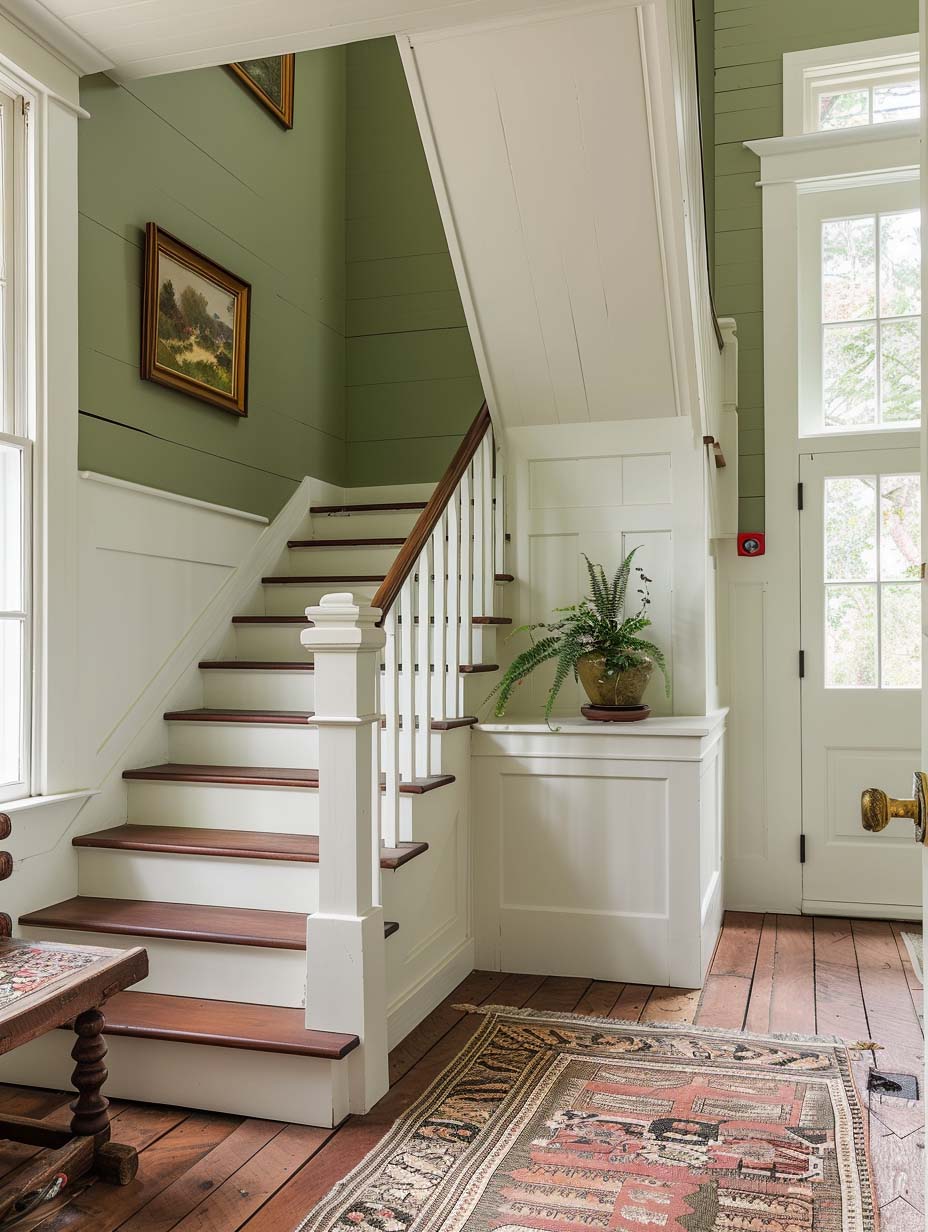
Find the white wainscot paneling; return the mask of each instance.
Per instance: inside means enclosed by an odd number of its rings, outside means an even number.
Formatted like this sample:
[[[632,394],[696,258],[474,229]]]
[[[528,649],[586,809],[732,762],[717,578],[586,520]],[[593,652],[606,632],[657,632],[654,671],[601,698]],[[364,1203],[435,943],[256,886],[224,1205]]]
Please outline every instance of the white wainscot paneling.
[[[721,923],[723,711],[703,718],[658,719],[617,730],[575,720],[553,731],[540,724],[487,724],[475,729],[474,821],[476,870],[475,887],[478,967],[688,987],[701,986]]]
[[[86,474],[80,485],[79,521],[81,545],[80,594],[80,652],[84,729],[90,760],[104,755],[109,738],[265,530],[265,519]]]

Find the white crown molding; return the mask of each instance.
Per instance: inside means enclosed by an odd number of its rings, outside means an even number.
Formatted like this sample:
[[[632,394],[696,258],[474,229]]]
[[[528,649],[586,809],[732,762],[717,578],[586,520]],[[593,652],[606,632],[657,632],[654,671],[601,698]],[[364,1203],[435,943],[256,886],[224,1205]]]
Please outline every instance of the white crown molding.
[[[78,75],[86,75],[106,70],[112,67],[112,62],[96,47],[86,40],[38,0],[1,0],[0,12],[16,26],[31,37]]]

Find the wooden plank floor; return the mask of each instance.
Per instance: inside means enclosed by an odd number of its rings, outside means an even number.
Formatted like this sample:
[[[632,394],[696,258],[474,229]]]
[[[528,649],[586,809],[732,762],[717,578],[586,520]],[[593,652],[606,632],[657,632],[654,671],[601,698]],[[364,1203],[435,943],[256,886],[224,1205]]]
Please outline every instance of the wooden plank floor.
[[[682,1021],[733,1029],[836,1034],[853,1042],[881,1044],[883,1048],[855,1050],[858,1085],[867,1107],[883,1232],[913,1232],[924,1227],[922,1174],[924,1153],[923,1103],[867,1093],[868,1070],[915,1074],[922,1079],[921,985],[917,982],[901,937],[902,926],[887,923],[730,912],[702,995],[688,990],[540,976],[475,972],[391,1054],[391,1090],[372,1112],[331,1131],[180,1109],[114,1102],[114,1137],[141,1150],[138,1180],[122,1190],[91,1182],[36,1212],[17,1227],[60,1232],[291,1232],[329,1188],[363,1157],[468,1040],[480,1021],[453,1008],[457,1003],[495,1003],[592,1014],[628,1020]],[[7,1113],[45,1117],[52,1123],[67,1123],[67,1094],[0,1086],[0,1108]],[[0,1176],[7,1176],[29,1157],[30,1149],[0,1143]]]

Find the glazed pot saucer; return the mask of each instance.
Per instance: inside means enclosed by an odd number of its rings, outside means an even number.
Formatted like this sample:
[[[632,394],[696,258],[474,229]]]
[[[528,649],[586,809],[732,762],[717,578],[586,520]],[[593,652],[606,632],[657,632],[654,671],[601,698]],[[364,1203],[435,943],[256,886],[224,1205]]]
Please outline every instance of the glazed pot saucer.
[[[645,704],[633,706],[606,706],[590,704],[581,706],[581,714],[589,720],[600,722],[631,722],[640,721],[648,718],[651,712],[650,707]]]

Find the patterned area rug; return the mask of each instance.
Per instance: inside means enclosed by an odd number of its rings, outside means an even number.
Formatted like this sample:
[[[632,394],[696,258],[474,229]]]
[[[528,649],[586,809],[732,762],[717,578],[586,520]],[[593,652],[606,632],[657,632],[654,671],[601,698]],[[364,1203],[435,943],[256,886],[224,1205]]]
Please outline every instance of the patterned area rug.
[[[845,1045],[833,1040],[751,1036],[679,1025],[637,1024],[497,1007],[467,1008],[488,1015],[471,1042],[367,1158],[304,1220],[300,1232],[572,1232],[591,1229],[628,1232],[871,1232],[875,1220],[864,1126]]]
[[[50,947],[32,945],[27,942],[5,941],[0,949],[0,1008],[6,1008],[21,999],[100,961],[100,952],[80,949],[73,947],[61,950]]]

